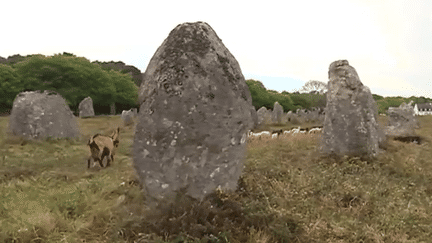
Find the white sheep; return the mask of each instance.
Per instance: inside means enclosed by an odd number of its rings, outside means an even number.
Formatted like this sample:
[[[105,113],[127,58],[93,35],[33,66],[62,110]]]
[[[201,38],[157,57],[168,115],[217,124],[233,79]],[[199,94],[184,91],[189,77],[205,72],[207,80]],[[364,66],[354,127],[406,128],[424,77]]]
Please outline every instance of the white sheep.
[[[313,128],[308,132],[311,133],[317,133],[321,132],[321,128],[317,127]]]
[[[295,128],[291,130],[292,135],[296,134],[300,132],[300,127],[296,128]]]
[[[262,130],[261,135],[271,136],[271,133],[268,131],[263,131]]]
[[[256,137],[267,136],[271,136],[271,133],[267,131],[263,131],[258,133],[254,133],[250,131],[248,135],[248,137]]]

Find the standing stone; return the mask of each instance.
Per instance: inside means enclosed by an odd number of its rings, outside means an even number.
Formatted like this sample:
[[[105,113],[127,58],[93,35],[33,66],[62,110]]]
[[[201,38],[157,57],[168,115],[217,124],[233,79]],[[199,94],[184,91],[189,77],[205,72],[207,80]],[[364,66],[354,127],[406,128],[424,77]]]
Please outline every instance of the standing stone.
[[[253,124],[252,128],[254,128],[258,127],[259,123],[258,122],[258,117],[257,112],[254,106],[252,104],[250,111]]]
[[[283,107],[276,101],[274,104],[273,112],[272,117],[273,122],[278,124],[282,123],[283,109]]]
[[[294,114],[293,113],[291,110],[289,111],[288,111],[286,115],[287,119],[287,122],[291,122],[292,119]]]
[[[267,108],[265,107],[261,107],[257,112],[258,119],[258,123],[259,125],[261,124],[265,125],[266,124],[270,124],[271,122],[271,111],[267,110]]]
[[[418,122],[412,104],[412,100],[409,104],[403,103],[398,107],[389,107],[388,112],[388,123],[384,130],[384,134],[387,136],[415,136],[415,130],[418,126]]]
[[[128,126],[133,124],[134,122],[134,114],[132,110],[123,110],[121,116],[121,118],[123,121],[124,126]]]
[[[132,111],[134,115],[134,117],[137,117],[138,111],[137,113],[137,108],[131,108],[130,112],[131,111]]]
[[[44,91],[43,93],[39,91],[20,92],[14,100],[9,123],[9,126],[13,134],[18,136],[22,136],[29,139],[62,138],[77,138],[80,134],[76,119],[63,97],[57,93],[52,91]]]
[[[360,80],[356,71],[352,66],[350,66],[347,60],[340,60],[332,63],[329,68],[329,81],[327,97],[327,103],[322,137],[321,148],[322,152],[326,154],[357,156],[368,158],[374,156],[378,153],[379,131],[377,120],[377,110],[375,102],[368,87],[364,86]]]
[[[113,104],[110,104],[110,113],[111,115],[115,115],[116,114],[116,110],[115,103],[111,103]]]
[[[282,123],[284,124],[288,123],[289,115],[287,113],[283,113],[282,118]]]
[[[149,198],[158,199],[171,198],[176,192],[181,191],[196,199],[200,199],[217,188],[233,190],[237,187],[237,182],[242,171],[247,134],[253,125],[253,107],[250,93],[238,63],[210,26],[203,22],[179,24],[157,50],[146,69],[139,93],[140,112],[133,145],[134,166]]]
[[[81,118],[88,117],[92,117],[95,115],[94,112],[93,106],[93,102],[91,98],[92,97],[87,97],[81,101],[79,105],[79,117]]]

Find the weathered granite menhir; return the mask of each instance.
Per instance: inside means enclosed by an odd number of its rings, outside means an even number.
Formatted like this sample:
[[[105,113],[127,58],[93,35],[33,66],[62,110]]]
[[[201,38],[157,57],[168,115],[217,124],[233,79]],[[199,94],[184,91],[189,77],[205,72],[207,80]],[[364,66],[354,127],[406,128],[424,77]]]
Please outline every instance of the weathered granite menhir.
[[[139,93],[140,109],[133,146],[134,166],[149,199],[167,199],[181,191],[194,198],[200,200],[217,188],[233,190],[237,187],[237,182],[242,171],[247,132],[255,123],[257,119],[255,110],[252,104],[251,96],[238,62],[224,45],[215,32],[206,22],[182,23],[174,28],[153,56],[145,72]]]
[[[329,76],[327,100],[322,139],[320,147],[322,152],[326,154],[357,156],[368,158],[375,156],[379,151],[380,132],[377,120],[377,107],[369,88],[363,85],[355,69],[349,65],[348,60],[340,60],[332,63],[329,68]]]
[[[258,121],[258,125],[264,124],[263,125],[267,124],[271,124],[272,122],[272,114],[271,110],[267,110],[267,108],[266,107],[262,107],[257,111]]]
[[[9,123],[10,130],[14,135],[24,137],[28,139],[62,138],[78,138],[80,134],[77,121],[75,117],[67,104],[65,99],[59,94],[53,91],[46,91],[42,92],[38,91],[28,91],[19,93],[14,100]]]
[[[272,119],[273,123],[277,123],[280,124],[282,123],[283,113],[284,115],[283,107],[276,101],[274,104],[272,115]]]
[[[93,102],[91,98],[92,97],[86,97],[86,98],[82,100],[79,104],[79,117],[82,118],[88,117],[92,117],[95,115],[93,106]]]

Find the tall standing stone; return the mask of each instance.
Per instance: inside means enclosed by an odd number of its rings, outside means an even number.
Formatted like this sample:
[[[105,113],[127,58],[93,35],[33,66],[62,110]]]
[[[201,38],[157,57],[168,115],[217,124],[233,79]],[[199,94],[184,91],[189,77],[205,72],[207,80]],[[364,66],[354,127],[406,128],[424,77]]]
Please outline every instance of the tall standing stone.
[[[282,123],[283,109],[283,107],[276,101],[274,104],[273,112],[272,115],[272,119],[274,123]]]
[[[376,104],[368,87],[364,86],[360,80],[356,71],[352,66],[350,66],[347,60],[340,60],[332,63],[329,68],[329,81],[327,97],[327,101],[321,145],[321,149],[323,153],[328,154],[359,156],[369,158],[374,156],[378,153],[379,131],[377,120],[377,111]]]
[[[79,117],[81,118],[88,117],[92,117],[95,115],[94,112],[93,106],[93,102],[91,98],[92,97],[87,97],[81,101],[79,105]]]
[[[80,134],[77,121],[75,117],[63,97],[57,93],[52,91],[46,91],[42,92],[36,91],[20,92],[14,100],[9,122],[9,126],[13,134],[18,136],[22,136],[28,139],[62,138],[77,138]]]
[[[203,22],[179,24],[157,50],[146,69],[139,93],[140,111],[133,146],[134,166],[148,196],[155,199],[171,198],[178,191],[183,191],[192,198],[201,199],[216,188],[235,189],[242,170],[247,132],[253,125],[253,107],[250,93],[238,63],[210,26]]]

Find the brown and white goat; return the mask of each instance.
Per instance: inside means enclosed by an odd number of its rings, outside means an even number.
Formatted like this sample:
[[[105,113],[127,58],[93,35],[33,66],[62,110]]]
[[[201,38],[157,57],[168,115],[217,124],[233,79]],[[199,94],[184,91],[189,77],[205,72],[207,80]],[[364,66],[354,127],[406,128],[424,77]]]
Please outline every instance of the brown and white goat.
[[[94,162],[98,161],[101,167],[104,167],[102,162],[105,157],[107,157],[107,162],[106,167],[111,165],[109,164],[114,161],[115,151],[119,145],[119,132],[120,130],[118,126],[117,129],[109,136],[98,134],[93,135],[89,140],[87,145],[89,146],[90,151],[90,155],[88,159],[88,168],[90,168],[91,159],[93,158]]]

